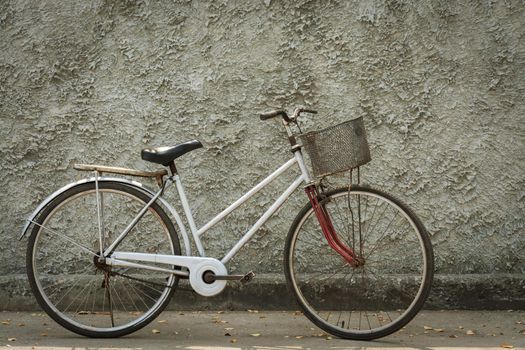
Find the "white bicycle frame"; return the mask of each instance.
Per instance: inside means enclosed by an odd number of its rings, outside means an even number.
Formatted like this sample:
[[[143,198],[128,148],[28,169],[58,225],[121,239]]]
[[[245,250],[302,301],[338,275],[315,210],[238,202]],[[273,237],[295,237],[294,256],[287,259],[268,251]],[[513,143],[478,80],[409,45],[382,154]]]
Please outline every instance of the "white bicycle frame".
[[[301,173],[240,239],[220,261],[221,264],[225,264],[234,257],[245,244],[253,237],[256,232],[282,205],[288,198],[302,183],[310,184],[312,181],[300,149],[296,149],[293,157],[276,170],[199,229],[197,229],[180,177],[177,173],[173,174],[164,185],[151,199],[126,228],[103,253],[108,265],[116,265],[167,272],[182,276],[187,276],[189,272],[136,263],[140,261],[186,267],[191,271],[203,262],[218,263],[216,259],[207,257],[203,246],[200,237],[234,210],[294,165],[298,163]],[[175,183],[183,209],[191,230],[192,236],[200,256],[182,256],[113,251],[149,208],[173,182]],[[104,219],[99,216],[99,224]]]

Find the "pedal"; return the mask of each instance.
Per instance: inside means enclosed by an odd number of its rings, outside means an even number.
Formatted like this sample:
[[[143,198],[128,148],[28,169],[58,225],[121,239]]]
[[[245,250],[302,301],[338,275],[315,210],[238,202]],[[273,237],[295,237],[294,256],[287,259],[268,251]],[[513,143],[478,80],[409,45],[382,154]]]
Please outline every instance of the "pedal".
[[[256,275],[253,271],[251,271],[244,275],[240,281],[242,284],[247,283],[251,281]]]

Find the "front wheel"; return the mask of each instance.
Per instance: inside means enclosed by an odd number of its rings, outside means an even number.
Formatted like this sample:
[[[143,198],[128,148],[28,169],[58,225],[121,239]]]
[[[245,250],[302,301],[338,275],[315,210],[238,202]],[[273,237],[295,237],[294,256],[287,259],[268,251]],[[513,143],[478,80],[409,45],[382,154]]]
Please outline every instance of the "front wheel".
[[[430,291],[434,267],[432,247],[428,234],[420,220],[404,203],[387,193],[367,187],[353,186],[349,189],[341,188],[320,195],[319,202],[325,207],[340,240],[353,250],[361,263],[356,267],[351,265],[329,246],[310,203],[306,205],[297,216],[289,231],[285,248],[284,265],[287,282],[304,313],[313,323],[328,333],[343,338],[359,340],[371,340],[391,334],[406,325],[420,310]]]

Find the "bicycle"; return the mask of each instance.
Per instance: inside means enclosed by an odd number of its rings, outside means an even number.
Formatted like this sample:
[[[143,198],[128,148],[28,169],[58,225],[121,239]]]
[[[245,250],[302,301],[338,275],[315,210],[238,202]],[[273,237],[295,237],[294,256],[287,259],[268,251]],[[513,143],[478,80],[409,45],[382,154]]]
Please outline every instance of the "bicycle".
[[[181,279],[188,279],[192,289],[202,296],[212,296],[222,292],[228,281],[249,282],[254,276],[253,271],[243,275],[229,275],[226,265],[302,183],[309,200],[298,213],[289,230],[284,251],[284,270],[287,283],[304,314],[323,331],[342,338],[368,340],[386,336],[406,325],[420,310],[429,293],[433,275],[433,252],[427,231],[412,210],[395,197],[382,191],[350,182],[348,186],[327,191],[311,176],[302,154],[303,147],[311,158],[314,175],[317,179],[335,173],[357,168],[359,181],[359,166],[369,161],[370,156],[362,119],[358,118],[323,130],[302,134],[298,120],[302,113],[318,113],[297,107],[291,116],[282,110],[261,114],[261,121],[280,116],[294,156],[199,229],[196,225],[175,162],[178,157],[204,146],[195,140],[174,146],[141,150],[142,159],[167,167],[162,170],[150,172],[96,165],[75,165],[75,170],[94,171],[94,176],[67,185],[46,198],[29,217],[20,238],[30,232],[26,258],[30,286],[39,304],[50,317],[70,331],[89,337],[119,337],[133,332],[147,325],[167,306]],[[200,236],[260,190],[294,165],[299,168],[299,175],[222,259],[207,257]],[[193,256],[190,237],[177,211],[162,196],[174,183],[198,254]],[[156,192],[135,181],[120,177],[107,177],[104,173],[156,178],[159,188]],[[182,239],[183,253],[175,225]]]

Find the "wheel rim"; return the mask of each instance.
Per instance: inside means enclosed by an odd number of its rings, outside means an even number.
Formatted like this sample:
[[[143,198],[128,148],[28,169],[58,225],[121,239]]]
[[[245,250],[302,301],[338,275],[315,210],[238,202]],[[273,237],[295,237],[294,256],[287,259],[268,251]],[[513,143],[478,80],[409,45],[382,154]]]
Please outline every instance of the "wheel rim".
[[[98,229],[96,210],[96,191],[92,189],[71,196],[62,201],[46,216],[36,234],[32,254],[32,269],[37,290],[44,302],[55,315],[54,319],[82,330],[98,332],[116,332],[140,324],[153,315],[162,307],[171,294],[171,288],[175,286],[176,279],[172,274],[132,269],[114,267],[107,271],[94,263],[94,253],[99,252]],[[168,228],[157,212],[151,207],[118,248],[123,251],[139,251],[153,253],[175,254],[175,247]],[[104,209],[104,219],[105,232],[109,235],[108,242],[122,231],[126,224],[144,205],[144,201],[133,194],[110,188],[100,188]],[[130,212],[127,216],[121,217],[126,212]],[[73,241],[81,242],[76,246]]]
[[[312,209],[308,210],[299,222],[291,240],[289,263],[289,274],[293,288],[308,317],[326,331],[343,335],[353,334],[365,337],[370,334],[388,333],[401,327],[411,319],[422,301],[422,295],[428,275],[427,258],[424,241],[414,220],[395,202],[378,194],[369,191],[353,190],[349,196],[344,192],[333,194],[325,204],[340,239],[364,258],[364,265],[356,268],[349,265],[327,244]],[[354,220],[341,220],[337,217],[345,217],[349,207],[353,208]],[[404,257],[396,260],[395,250],[392,250],[392,243],[396,243]],[[361,222],[362,239],[356,239],[357,222]],[[342,233],[352,232],[351,222],[354,222],[354,237]],[[410,235],[400,235],[406,228],[410,228]],[[361,208],[361,220],[358,219],[358,202]]]

